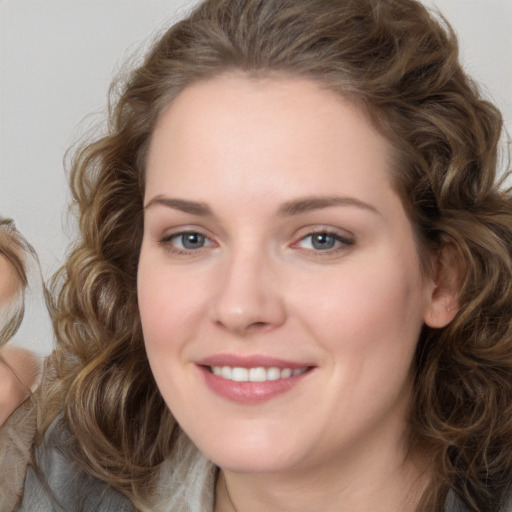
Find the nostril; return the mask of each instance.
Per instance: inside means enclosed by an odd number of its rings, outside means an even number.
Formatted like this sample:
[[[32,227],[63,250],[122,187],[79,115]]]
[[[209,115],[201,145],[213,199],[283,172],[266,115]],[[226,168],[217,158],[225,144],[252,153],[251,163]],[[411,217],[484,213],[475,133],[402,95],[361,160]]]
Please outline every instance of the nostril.
[[[270,328],[271,324],[270,324],[266,322],[258,321],[259,322],[254,322],[248,326],[248,329],[257,330],[262,330]]]

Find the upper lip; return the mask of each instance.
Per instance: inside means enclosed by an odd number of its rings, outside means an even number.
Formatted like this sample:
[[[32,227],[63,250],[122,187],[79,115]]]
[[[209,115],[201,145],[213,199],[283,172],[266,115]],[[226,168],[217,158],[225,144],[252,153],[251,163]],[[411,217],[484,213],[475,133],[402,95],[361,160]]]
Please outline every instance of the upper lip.
[[[197,361],[196,364],[203,366],[208,366],[212,367],[217,366],[225,366],[245,368],[250,368],[261,367],[268,368],[272,367],[283,368],[298,369],[313,366],[312,364],[303,362],[292,361],[265,355],[244,355],[225,353],[223,354],[218,354],[206,357]]]

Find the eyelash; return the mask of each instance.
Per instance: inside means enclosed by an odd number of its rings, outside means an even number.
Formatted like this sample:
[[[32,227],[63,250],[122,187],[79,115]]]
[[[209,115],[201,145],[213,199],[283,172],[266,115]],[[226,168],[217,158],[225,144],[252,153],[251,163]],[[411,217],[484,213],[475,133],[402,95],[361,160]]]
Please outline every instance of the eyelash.
[[[338,233],[326,230],[311,231],[292,244],[290,246],[311,254],[326,256],[338,253],[345,250],[355,242],[352,239],[342,236]],[[170,234],[163,237],[159,243],[168,251],[174,254],[188,256],[198,253],[204,249],[216,245],[207,236],[198,231],[189,230]],[[314,246],[313,237],[320,236],[331,238],[336,246],[325,249],[313,248],[307,248],[299,247],[299,244],[311,238],[311,245]],[[186,235],[195,235],[201,238],[205,244],[195,248],[178,247],[173,241],[181,238],[182,246]]]
[[[327,249],[309,248],[304,248],[298,247],[299,250],[303,250],[312,253],[325,256],[336,254],[345,250],[354,244],[354,240],[351,239],[334,232],[326,230],[311,231],[296,242],[291,246],[296,246],[308,239],[312,239],[310,245],[314,245],[313,237],[320,236],[331,238],[334,242],[335,246]]]
[[[198,231],[190,230],[186,231],[183,231],[164,236],[160,241],[160,244],[168,251],[178,255],[191,255],[200,251],[206,247],[213,246],[214,244],[207,236]],[[210,242],[202,246],[194,249],[182,247],[177,247],[173,240],[181,239],[183,246],[184,237],[188,235],[196,235],[202,238],[206,242]]]

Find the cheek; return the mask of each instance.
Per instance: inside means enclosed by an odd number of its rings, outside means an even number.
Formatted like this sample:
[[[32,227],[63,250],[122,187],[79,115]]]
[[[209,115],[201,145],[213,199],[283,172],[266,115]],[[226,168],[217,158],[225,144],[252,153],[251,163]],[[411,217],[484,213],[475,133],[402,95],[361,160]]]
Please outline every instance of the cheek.
[[[356,433],[366,421],[371,424],[388,411],[395,411],[398,403],[404,405],[409,398],[412,363],[417,342],[422,325],[423,301],[420,273],[407,261],[398,265],[386,264],[384,258],[378,258],[380,264],[348,265],[338,276],[334,275],[321,286],[311,283],[309,295],[301,294],[301,301],[296,303],[304,323],[302,327],[313,335],[324,355],[323,365],[331,376],[331,384],[325,391],[325,416],[333,414],[349,428],[353,428]],[[353,417],[350,423],[347,419],[348,410]]]
[[[153,365],[151,359],[164,351],[174,352],[192,336],[194,329],[198,324],[197,319],[205,315],[204,301],[204,288],[201,284],[201,279],[198,275],[192,276],[188,271],[178,272],[172,272],[163,265],[145,258],[142,252],[138,275],[138,300],[146,349]]]
[[[169,408],[173,406],[176,400],[180,401],[183,388],[187,383],[180,378],[184,347],[194,335],[194,304],[198,304],[198,299],[193,292],[195,287],[186,287],[166,271],[165,265],[152,264],[141,255],[138,276],[138,298],[145,348],[152,371],[158,387]]]
[[[18,293],[20,292],[21,286],[15,272],[13,267],[6,258],[0,255],[0,304],[6,304],[13,300]]]
[[[410,357],[414,350],[423,321],[424,305],[425,307],[422,279],[414,257],[406,258],[391,254],[382,254],[377,257],[361,259],[348,263],[322,281],[311,281],[297,295],[296,307],[302,312],[298,315],[307,320],[307,328],[314,332],[319,342],[337,354],[341,352],[350,356],[351,361],[372,359],[378,362],[378,358],[392,359]]]

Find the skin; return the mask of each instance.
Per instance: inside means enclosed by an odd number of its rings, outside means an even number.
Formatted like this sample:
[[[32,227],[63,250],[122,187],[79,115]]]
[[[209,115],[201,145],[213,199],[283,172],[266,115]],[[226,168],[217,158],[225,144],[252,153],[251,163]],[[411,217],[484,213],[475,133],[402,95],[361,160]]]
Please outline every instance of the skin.
[[[355,107],[308,80],[275,77],[255,80],[240,74],[227,74],[190,86],[164,111],[153,135],[148,158],[143,241],[138,272],[139,303],[148,358],[161,393],[181,426],[203,453],[223,469],[217,484],[216,512],[234,510],[225,490],[225,481],[238,512],[270,510],[309,512],[320,510],[390,512],[411,510],[429,475],[418,456],[406,457],[407,413],[411,398],[413,354],[423,322],[438,328],[454,316],[446,308],[446,297],[435,280],[422,274],[413,229],[390,179],[391,146]],[[289,391],[258,403],[238,403],[215,393],[206,385],[198,361],[216,354],[259,355],[292,360],[310,369]],[[182,232],[200,233],[204,241],[201,247],[185,248]],[[185,211],[175,198],[202,203],[210,212]],[[331,249],[318,248],[311,233],[329,233]],[[344,198],[326,203],[299,202],[311,198]]]
[[[19,291],[19,280],[16,275],[12,266],[9,262],[6,257],[0,254],[0,304],[7,304],[13,300]],[[0,232],[0,238],[2,235]]]
[[[21,403],[27,399],[39,380],[40,362],[31,352],[20,348],[3,346],[0,350],[0,427],[5,422]],[[8,307],[20,292],[20,283],[10,262],[4,256],[0,255],[0,315],[9,314]],[[23,378],[23,384],[18,377]]]

